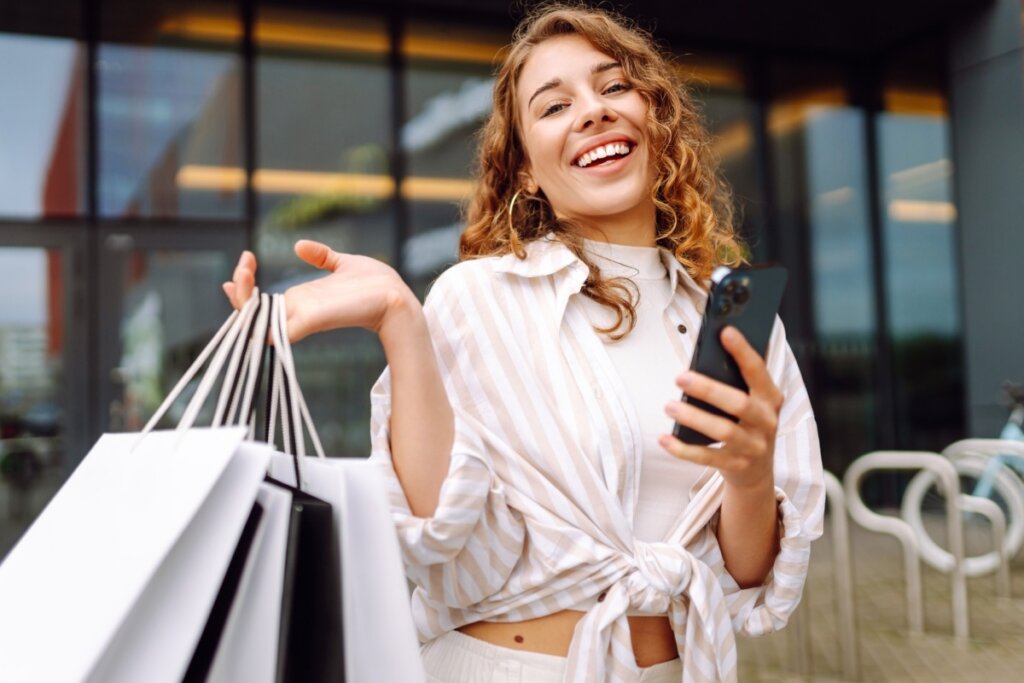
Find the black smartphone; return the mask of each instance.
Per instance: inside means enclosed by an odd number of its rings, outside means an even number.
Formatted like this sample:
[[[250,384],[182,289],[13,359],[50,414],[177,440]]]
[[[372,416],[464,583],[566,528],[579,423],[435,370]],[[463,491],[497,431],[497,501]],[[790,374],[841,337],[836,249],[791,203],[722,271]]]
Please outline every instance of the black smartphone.
[[[734,269],[719,267],[713,273],[711,287],[690,369],[746,392],[748,387],[734,359],[721,345],[720,334],[727,325],[738,329],[757,352],[764,358],[787,279],[787,269],[777,265],[757,265]],[[700,445],[711,444],[713,440],[691,428],[674,423],[673,434],[685,443]],[[707,411],[734,421],[738,419],[701,400],[689,397],[684,394],[682,400]]]

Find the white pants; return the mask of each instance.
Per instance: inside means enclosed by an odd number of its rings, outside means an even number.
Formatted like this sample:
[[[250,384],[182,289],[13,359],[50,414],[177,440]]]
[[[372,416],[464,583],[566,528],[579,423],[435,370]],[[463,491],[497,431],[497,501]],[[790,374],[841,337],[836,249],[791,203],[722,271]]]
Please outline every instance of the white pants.
[[[491,644],[455,631],[451,631],[421,646],[421,655],[424,662],[428,683],[561,683],[567,658],[512,649]],[[641,669],[641,682],[646,683],[678,683],[682,676],[682,664],[679,658],[653,666]]]

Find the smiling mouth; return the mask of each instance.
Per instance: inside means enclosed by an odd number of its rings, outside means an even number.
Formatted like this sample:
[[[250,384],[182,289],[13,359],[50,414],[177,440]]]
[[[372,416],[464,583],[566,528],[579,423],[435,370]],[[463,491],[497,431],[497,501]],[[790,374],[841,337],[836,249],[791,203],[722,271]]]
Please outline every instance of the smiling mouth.
[[[603,165],[628,156],[635,149],[635,145],[624,141],[618,141],[596,147],[581,155],[573,161],[573,165],[581,168],[585,168]]]

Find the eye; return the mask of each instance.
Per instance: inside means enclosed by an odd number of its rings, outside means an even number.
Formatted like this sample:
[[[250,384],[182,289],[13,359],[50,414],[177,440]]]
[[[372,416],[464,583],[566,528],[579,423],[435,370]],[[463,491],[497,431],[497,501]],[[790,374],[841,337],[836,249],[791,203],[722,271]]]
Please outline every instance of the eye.
[[[604,95],[613,94],[619,92],[624,92],[628,91],[632,89],[631,85],[625,82],[617,81],[608,86],[603,92]]]
[[[543,118],[556,113],[560,111],[565,108],[566,104],[562,102],[554,102],[547,105],[542,111],[540,117]]]

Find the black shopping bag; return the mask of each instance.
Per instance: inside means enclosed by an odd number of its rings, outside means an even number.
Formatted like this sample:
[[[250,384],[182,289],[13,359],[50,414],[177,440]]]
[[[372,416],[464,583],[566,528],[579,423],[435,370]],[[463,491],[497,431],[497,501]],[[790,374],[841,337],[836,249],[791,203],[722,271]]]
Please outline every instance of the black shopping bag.
[[[276,679],[279,683],[334,683],[344,680],[344,654],[340,597],[341,583],[337,542],[338,534],[334,528],[332,508],[330,504],[287,484],[268,478],[268,482],[286,489],[293,494],[286,552]]]

